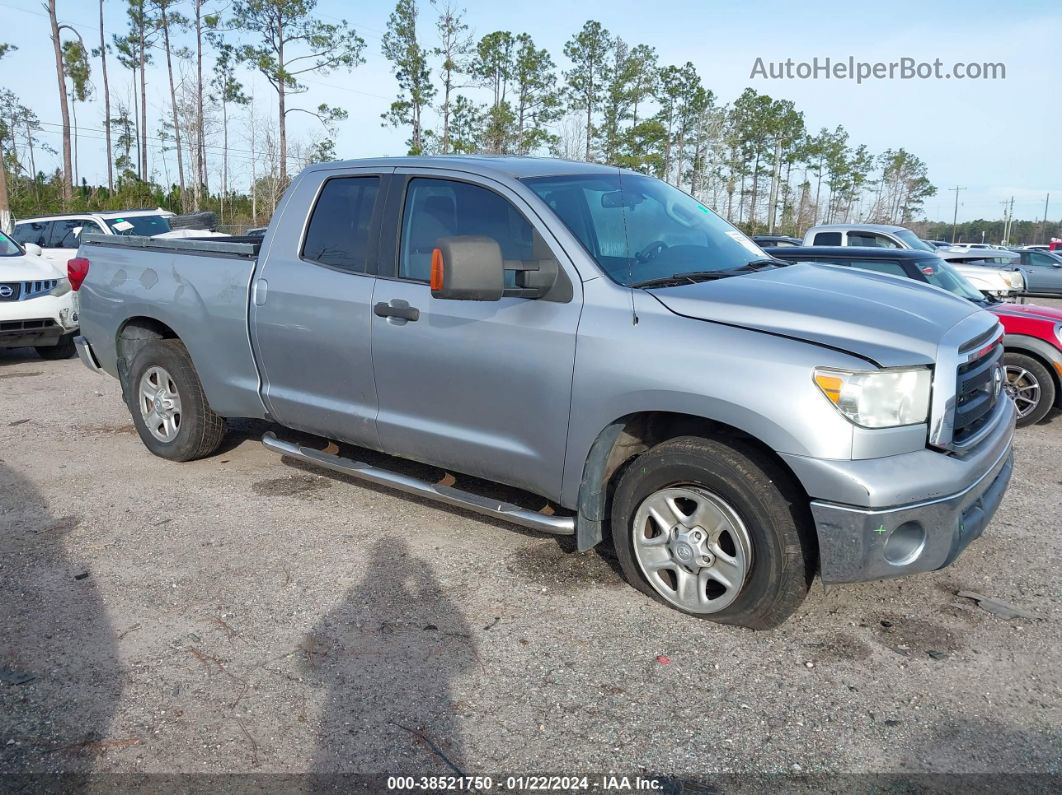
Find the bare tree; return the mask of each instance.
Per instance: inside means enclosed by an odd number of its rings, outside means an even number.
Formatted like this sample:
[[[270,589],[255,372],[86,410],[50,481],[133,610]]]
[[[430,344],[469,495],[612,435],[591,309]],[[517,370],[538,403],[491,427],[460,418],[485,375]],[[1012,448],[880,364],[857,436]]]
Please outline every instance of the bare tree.
[[[178,119],[177,96],[172,61],[172,51],[170,34],[172,28],[185,26],[186,20],[177,12],[171,10],[172,0],[152,0],[159,14],[159,21],[162,32],[169,84],[173,130],[177,161],[181,208],[184,213],[188,211],[188,197],[186,189],[185,174],[181,138],[181,126]]]
[[[113,192],[114,188],[111,125],[111,111],[110,94],[107,67],[107,46],[104,29],[104,0],[99,0],[99,17],[100,47],[97,53],[101,59],[101,64],[104,92],[104,127],[106,143],[107,175],[109,191]]]
[[[73,198],[70,114],[66,89],[66,77],[60,35],[60,26],[57,20],[56,0],[48,0],[45,7],[49,16],[54,53],[56,74],[59,89],[62,124],[63,167],[62,197],[64,202],[68,202]]]

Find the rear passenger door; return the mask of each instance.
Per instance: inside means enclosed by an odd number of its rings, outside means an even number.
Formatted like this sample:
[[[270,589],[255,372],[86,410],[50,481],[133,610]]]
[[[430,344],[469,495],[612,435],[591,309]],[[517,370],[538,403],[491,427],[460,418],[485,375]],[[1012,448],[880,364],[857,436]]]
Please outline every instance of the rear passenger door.
[[[252,338],[262,380],[262,397],[272,417],[286,426],[366,446],[378,447],[375,423],[377,401],[371,362],[370,319],[378,252],[378,216],[383,203],[384,171],[346,169],[333,172],[316,172],[299,179],[267,234],[251,290],[251,320]]]
[[[1030,292],[1045,293],[1062,293],[1062,263],[1050,255],[1035,251],[1022,252],[1021,257],[1027,282],[1027,288]]]
[[[477,176],[409,168],[395,174],[385,235],[392,245],[390,276],[381,269],[374,300],[372,355],[379,400],[378,427],[382,448],[389,453],[549,495],[559,492],[566,442],[577,329],[581,308],[581,283],[546,227],[510,187]],[[506,296],[497,301],[445,300],[432,298],[429,283],[432,253],[440,237],[476,234],[496,239],[507,262],[557,259],[567,293],[553,300]]]

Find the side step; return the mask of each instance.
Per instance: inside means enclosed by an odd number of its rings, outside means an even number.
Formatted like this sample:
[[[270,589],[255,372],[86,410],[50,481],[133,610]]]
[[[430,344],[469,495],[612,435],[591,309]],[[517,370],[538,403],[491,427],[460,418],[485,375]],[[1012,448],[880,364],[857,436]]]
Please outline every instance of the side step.
[[[508,521],[537,531],[560,535],[575,535],[575,518],[568,516],[552,516],[447,486],[433,483],[369,465],[363,462],[313,449],[279,439],[273,432],[266,432],[261,441],[267,449],[287,456],[380,485]]]

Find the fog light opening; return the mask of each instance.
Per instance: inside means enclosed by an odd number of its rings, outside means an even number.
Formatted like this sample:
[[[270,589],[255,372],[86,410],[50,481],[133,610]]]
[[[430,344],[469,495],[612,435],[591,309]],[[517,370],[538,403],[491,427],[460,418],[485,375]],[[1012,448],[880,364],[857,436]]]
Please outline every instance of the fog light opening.
[[[885,558],[890,564],[898,566],[906,565],[912,562],[921,554],[926,542],[926,532],[922,525],[916,522],[906,522],[893,530],[885,542],[883,552]]]

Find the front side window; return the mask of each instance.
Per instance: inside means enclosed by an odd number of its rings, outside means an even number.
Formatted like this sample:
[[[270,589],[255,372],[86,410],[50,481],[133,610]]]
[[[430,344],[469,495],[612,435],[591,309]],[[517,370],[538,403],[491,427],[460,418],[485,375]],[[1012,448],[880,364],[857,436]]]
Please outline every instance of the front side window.
[[[16,225],[13,234],[15,240],[19,243],[24,245],[30,243],[35,244],[43,248],[48,246],[48,239],[51,233],[52,222],[48,221],[27,221]]]
[[[544,245],[527,220],[510,202],[491,190],[472,184],[442,179],[414,178],[408,183],[403,214],[400,253],[399,277],[413,281],[428,282],[430,278],[432,253],[440,238],[458,236],[485,236],[498,241],[504,260],[528,261],[549,256],[541,251]],[[506,270],[507,285],[511,286],[512,272]]]
[[[820,246],[841,246],[842,236],[840,232],[819,232],[814,236],[813,245]]]
[[[627,286],[680,274],[726,271],[742,267],[751,261],[765,259],[766,255],[753,241],[692,197],[660,180],[618,171],[614,174],[572,175],[528,178],[524,180],[578,240],[603,271],[614,281]]]
[[[367,273],[372,216],[379,187],[379,176],[334,178],[327,181],[321,191],[311,217],[302,251],[303,258],[348,271],[360,273]]]
[[[1059,262],[1049,255],[1035,252],[1030,252],[1029,257],[1029,263],[1034,266],[1051,267]]]

